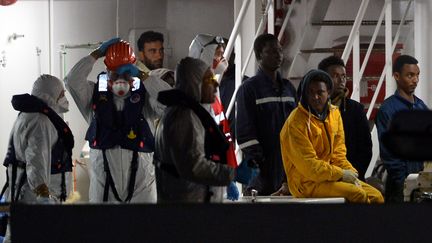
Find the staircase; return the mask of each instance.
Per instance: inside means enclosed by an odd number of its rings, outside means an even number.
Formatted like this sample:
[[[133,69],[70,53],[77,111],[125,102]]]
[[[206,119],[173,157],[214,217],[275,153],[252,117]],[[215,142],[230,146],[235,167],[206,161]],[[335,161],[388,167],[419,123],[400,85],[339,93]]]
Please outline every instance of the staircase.
[[[324,58],[331,55],[342,55],[355,19],[362,1],[354,0],[329,0],[321,1],[296,1],[293,15],[289,23],[290,43],[285,44],[284,49],[285,61],[282,68],[283,75],[291,80],[294,84],[298,84],[302,76],[309,70],[317,67],[318,63]],[[375,90],[385,62],[384,28],[380,27],[375,44],[359,85],[359,99],[355,98],[368,108]],[[385,0],[369,1],[359,30],[359,38],[360,66],[363,61],[385,2]],[[402,23],[400,38],[394,54],[398,55],[404,51],[405,42],[412,41],[409,30],[414,25],[412,14]],[[407,1],[393,1],[392,6],[393,13],[392,24],[392,33],[395,34],[407,5]],[[353,82],[353,74],[352,51],[346,63],[348,78],[347,86],[352,92]],[[385,93],[383,85],[374,107],[379,107],[379,103],[384,99]],[[374,110],[369,118],[373,121],[375,112]],[[384,26],[384,19],[380,25]]]
[[[352,98],[360,102],[365,106],[372,130],[373,154],[366,176],[370,176],[378,158],[379,152],[379,146],[376,129],[373,125],[375,115],[381,103],[390,93],[386,94],[386,85],[382,85],[385,73],[388,79],[392,79],[390,71],[383,71],[386,61],[386,51],[391,51],[393,45],[393,59],[402,53],[415,54],[405,50],[405,46],[412,46],[414,41],[413,34],[409,29],[413,29],[413,8],[407,8],[412,3],[405,1],[394,1],[382,0],[378,1],[338,0],[318,0],[314,1],[294,1],[294,12],[289,24],[290,42],[284,44],[284,53],[285,59],[282,69],[282,74],[297,85],[305,73],[312,68],[317,68],[319,62],[324,58],[331,55],[336,55],[345,60],[348,79],[347,86],[351,91],[356,90]],[[353,51],[345,50],[346,43],[353,43]],[[385,25],[385,19],[392,22],[391,27],[385,28],[380,26]],[[364,58],[369,58],[366,66],[362,67]],[[373,48],[368,46],[371,42],[375,42]],[[389,32],[393,37],[385,39],[385,35],[390,36]],[[357,23],[359,32],[354,31]],[[368,110],[372,103],[374,109]],[[395,39],[399,39],[396,44]],[[387,7],[391,5],[391,9]]]

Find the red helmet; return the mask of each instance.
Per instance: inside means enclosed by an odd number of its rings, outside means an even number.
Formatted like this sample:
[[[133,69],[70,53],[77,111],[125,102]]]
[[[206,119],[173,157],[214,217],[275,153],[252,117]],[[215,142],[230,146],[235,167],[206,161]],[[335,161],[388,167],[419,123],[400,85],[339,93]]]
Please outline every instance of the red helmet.
[[[108,70],[113,71],[114,71],[119,67],[122,65],[127,64],[131,64],[135,63],[136,59],[135,55],[129,43],[125,41],[121,41],[116,43],[108,47],[105,57],[104,62]]]
[[[0,0],[0,5],[5,6],[13,4],[18,0]]]

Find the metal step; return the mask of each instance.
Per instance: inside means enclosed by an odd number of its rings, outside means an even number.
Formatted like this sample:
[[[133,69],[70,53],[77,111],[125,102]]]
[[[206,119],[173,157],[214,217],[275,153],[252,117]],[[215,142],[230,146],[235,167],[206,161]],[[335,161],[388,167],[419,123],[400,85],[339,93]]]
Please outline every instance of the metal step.
[[[380,78],[379,76],[363,76],[361,80],[362,81],[377,80],[381,79]],[[348,76],[347,77],[347,81],[352,81],[353,79],[352,77]]]
[[[344,50],[344,48],[337,47],[335,48],[322,48],[306,49],[300,50],[300,53],[303,54],[322,53],[333,53],[338,52],[342,53]],[[385,48],[383,47],[379,47],[377,48],[373,48],[372,52],[377,53],[381,52],[383,53],[385,52]],[[366,48],[360,48],[360,52],[367,52],[368,49]],[[397,51],[401,49],[402,48],[396,48],[395,51]]]
[[[304,54],[317,53],[330,53],[339,52],[341,53],[345,50],[342,48],[315,48],[313,49],[308,49],[300,50],[300,52]],[[385,48],[375,48],[374,47],[373,52],[385,52]],[[360,48],[360,52],[366,52],[367,50],[367,48]]]
[[[363,76],[361,81],[375,80],[379,80],[381,78],[378,76]],[[297,76],[294,76],[287,78],[292,81],[296,80],[300,80],[304,77]],[[352,77],[348,76],[347,77],[347,81],[351,81],[353,80]]]
[[[361,103],[364,105],[365,109],[369,109],[370,103]],[[381,105],[379,102],[378,104],[376,103],[375,102],[374,107],[375,109],[379,109]]]
[[[312,26],[351,26],[354,24],[354,20],[324,20],[320,22],[314,22],[313,21]],[[378,21],[376,20],[363,20],[361,24],[361,25],[368,26],[376,26]],[[394,25],[399,25],[401,21],[399,20],[393,20],[392,23]],[[413,22],[413,20],[405,20],[404,25],[407,25]],[[382,25],[385,25],[385,21],[382,21]]]

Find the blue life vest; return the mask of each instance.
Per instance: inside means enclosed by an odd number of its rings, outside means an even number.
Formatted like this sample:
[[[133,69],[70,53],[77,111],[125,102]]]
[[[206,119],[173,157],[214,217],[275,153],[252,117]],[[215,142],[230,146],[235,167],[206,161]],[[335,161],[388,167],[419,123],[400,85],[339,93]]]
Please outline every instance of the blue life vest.
[[[116,111],[113,94],[107,87],[106,74],[103,73],[98,76],[98,82],[95,84],[92,101],[92,108],[94,111],[93,119],[87,132],[85,138],[89,143],[90,147],[94,149],[110,149],[117,145],[129,150],[143,152],[154,152],[154,137],[147,122],[142,114],[143,107],[145,103],[145,99],[146,91],[144,85],[140,82],[135,82],[134,86],[140,87],[131,91],[131,95],[124,100],[124,109],[121,111]]]
[[[66,201],[66,191],[65,172],[71,172],[73,167],[72,160],[72,149],[74,146],[74,140],[72,132],[68,126],[58,114],[44,103],[43,101],[36,97],[28,94],[23,94],[21,95],[14,95],[12,99],[12,104],[15,110],[22,112],[38,112],[47,116],[55,127],[58,133],[58,138],[51,151],[51,174],[62,174],[62,179],[60,184],[61,190],[60,201]],[[3,165],[7,167],[12,166],[11,191],[11,201],[17,201],[20,195],[20,191],[26,180],[27,175],[25,174],[26,162],[20,161],[16,159],[15,149],[13,142],[13,136],[11,136],[9,143],[8,150]],[[16,182],[17,176],[17,168],[22,168],[24,172],[18,183]],[[9,175],[7,172],[7,181],[1,193],[2,197],[9,184]],[[17,191],[16,196],[14,196],[16,185],[17,187]]]
[[[72,160],[70,154],[66,152],[65,147],[61,138],[59,138],[52,148],[51,155],[51,174],[56,174],[64,172],[72,172]],[[13,145],[13,141],[11,140],[8,146],[8,150],[3,164],[6,168],[10,165],[15,165],[20,168],[25,169],[27,163],[17,160],[15,156],[15,151]]]
[[[51,174],[56,174],[64,172],[72,172],[72,150],[74,142],[73,140],[73,136],[70,129],[60,116],[43,102],[36,97],[28,94],[24,94],[22,95],[14,95],[12,102],[15,109],[21,112],[38,112],[47,116],[55,127],[58,133],[58,138],[51,151]],[[18,167],[25,168],[25,162],[18,161],[15,156],[15,152],[12,139],[9,143],[8,150],[4,162],[4,166],[7,166],[11,164],[17,164]]]

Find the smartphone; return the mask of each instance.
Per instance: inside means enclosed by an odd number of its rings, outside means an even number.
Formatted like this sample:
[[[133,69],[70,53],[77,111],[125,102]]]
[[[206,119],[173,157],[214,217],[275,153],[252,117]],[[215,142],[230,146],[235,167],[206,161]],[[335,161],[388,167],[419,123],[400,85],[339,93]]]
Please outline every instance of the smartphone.
[[[107,73],[101,73],[99,76],[99,85],[98,90],[102,92],[108,90],[108,77]],[[139,89],[141,84],[141,80],[139,78],[135,77],[133,77],[133,84],[132,91],[138,90]]]

